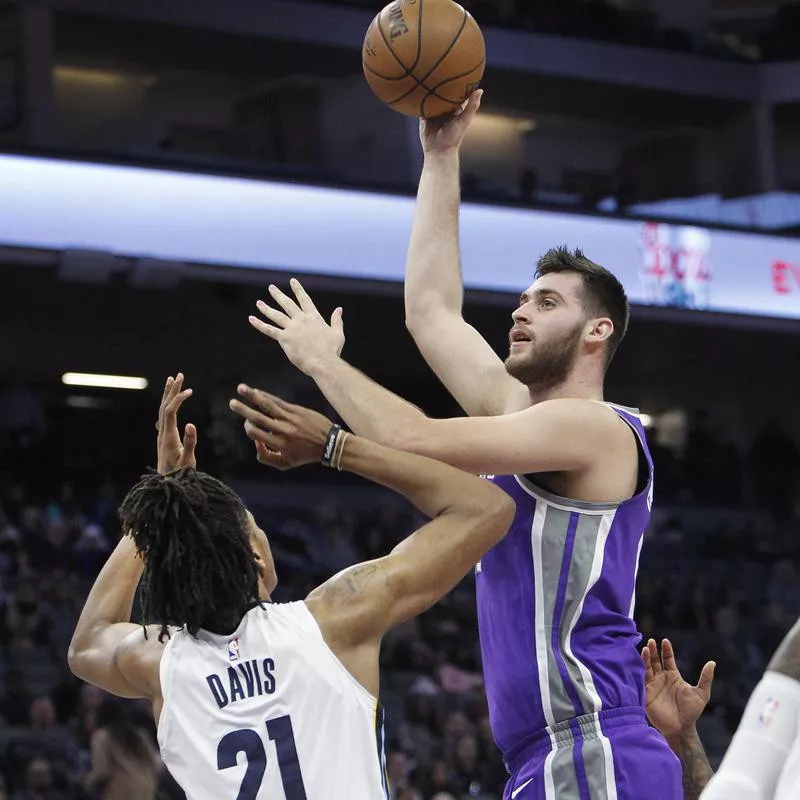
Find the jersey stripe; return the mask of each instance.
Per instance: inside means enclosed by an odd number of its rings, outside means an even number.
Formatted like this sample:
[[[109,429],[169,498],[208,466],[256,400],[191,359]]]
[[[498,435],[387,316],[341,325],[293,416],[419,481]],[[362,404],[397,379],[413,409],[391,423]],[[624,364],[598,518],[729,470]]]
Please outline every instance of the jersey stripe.
[[[384,710],[379,701],[375,706],[375,715],[374,726],[376,739],[378,760],[380,767],[382,786],[384,794],[386,800],[390,798],[388,775],[385,746],[385,720]]]
[[[545,619],[544,590],[542,539],[547,512],[547,502],[538,499],[534,512],[531,530],[535,598],[534,596],[535,640],[537,657],[539,686],[544,715],[548,726],[552,726],[555,721],[551,700],[550,681],[549,654],[547,648],[547,635]]]

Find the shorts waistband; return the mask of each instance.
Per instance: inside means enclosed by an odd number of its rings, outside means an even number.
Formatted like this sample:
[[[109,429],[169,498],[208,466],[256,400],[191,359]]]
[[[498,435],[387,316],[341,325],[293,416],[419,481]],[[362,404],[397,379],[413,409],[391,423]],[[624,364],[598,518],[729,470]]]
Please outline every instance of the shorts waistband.
[[[636,706],[609,709],[568,719],[538,731],[516,744],[504,754],[504,761],[509,774],[514,774],[525,765],[543,753],[572,746],[576,740],[589,740],[597,738],[617,728],[633,726],[647,726],[646,714],[643,708]]]

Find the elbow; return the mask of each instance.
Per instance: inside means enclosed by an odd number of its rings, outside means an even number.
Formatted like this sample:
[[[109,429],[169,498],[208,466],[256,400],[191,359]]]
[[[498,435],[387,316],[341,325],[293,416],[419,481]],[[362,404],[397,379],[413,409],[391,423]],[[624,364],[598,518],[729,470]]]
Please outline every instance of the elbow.
[[[504,492],[496,487],[491,487],[495,490],[493,499],[487,510],[492,526],[497,532],[498,539],[502,538],[508,531],[514,519],[516,512],[516,505],[512,498]]]
[[[486,531],[486,535],[494,542],[498,541],[503,538],[512,524],[516,511],[516,505],[512,498],[503,491],[492,484],[485,482],[481,492],[473,492],[472,499],[472,512],[480,521],[481,527]]]
[[[86,649],[74,636],[68,648],[67,659],[68,666],[73,675],[84,680],[86,661]]]
[[[82,654],[80,650],[72,644],[71,644],[68,651],[67,658],[67,662],[70,670],[76,677],[81,678],[82,668]]]
[[[406,329],[413,339],[416,341],[420,332],[424,325],[424,314],[411,309],[407,306],[405,316],[405,325]]]

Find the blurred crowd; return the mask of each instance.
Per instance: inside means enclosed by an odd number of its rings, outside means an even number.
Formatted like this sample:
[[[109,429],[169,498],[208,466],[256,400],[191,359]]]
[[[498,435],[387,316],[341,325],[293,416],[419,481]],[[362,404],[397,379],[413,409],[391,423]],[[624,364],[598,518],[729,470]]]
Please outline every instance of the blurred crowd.
[[[644,3],[622,3],[611,0],[539,0],[535,4],[525,0],[462,0],[461,4],[469,10],[482,25],[509,27],[536,32],[601,40],[617,43],[695,53],[708,56],[733,59],[751,58],[753,53],[745,50],[737,37],[712,30],[701,36],[687,30],[661,26],[655,9]],[[789,33],[797,24],[799,11],[796,3],[787,2],[778,5],[773,23],[757,40],[758,50],[765,60],[795,59],[799,53],[796,38]],[[374,10],[380,5],[371,0],[324,0],[330,2],[361,6]]]
[[[17,800],[89,800],[182,796],[160,766],[151,716],[145,704],[116,700],[76,680],[66,669],[66,651],[72,630],[91,582],[119,537],[115,511],[125,488],[110,480],[86,490],[64,482],[56,491],[7,479],[0,496],[0,670],[3,690],[0,700],[0,796]],[[753,508],[722,510],[685,501],[677,478],[663,502],[659,502],[643,553],[638,585],[637,620],[643,635],[672,636],[684,674],[693,680],[707,658],[719,662],[712,702],[701,722],[701,734],[714,762],[722,755],[750,694],[777,643],[800,613],[800,578],[797,573],[798,519],[789,498],[771,484],[766,495],[756,493]],[[394,800],[499,799],[506,772],[492,741],[482,684],[473,581],[468,578],[446,599],[424,615],[389,633],[382,652],[382,701],[387,711],[389,776]],[[343,566],[385,553],[420,522],[415,510],[358,488],[335,502],[308,503],[318,492],[310,485],[277,508],[249,488],[244,492],[249,506],[271,537],[281,580],[275,600],[296,599]],[[703,467],[684,458],[677,466],[665,464],[665,472],[699,474]],[[782,434],[781,445],[793,459],[792,442]],[[707,439],[703,451],[710,459],[716,450]],[[768,429],[764,446],[775,456]]]
[[[182,796],[160,764],[150,710],[142,703],[118,701],[76,680],[66,668],[66,652],[74,625],[90,586],[119,537],[116,510],[127,486],[135,479],[140,443],[142,465],[152,456],[152,429],[146,414],[140,431],[124,408],[125,428],[114,422],[113,448],[124,456],[115,462],[100,425],[110,411],[93,415],[95,436],[72,449],[65,420],[52,418],[36,392],[21,381],[11,381],[0,393],[0,772],[0,800],[88,800]],[[701,721],[700,731],[713,763],[722,756],[751,691],[775,647],[800,613],[798,445],[775,421],[768,421],[745,448],[731,443],[702,412],[692,416],[680,447],[670,446],[668,431],[651,430],[657,473],[657,502],[642,559],[637,589],[637,621],[643,636],[672,637],[686,678],[695,679],[706,659],[718,662],[712,702]],[[388,634],[382,652],[382,701],[386,709],[389,746],[387,756],[393,800],[499,799],[506,772],[492,741],[482,683],[473,580],[469,577],[438,606]],[[322,470],[264,478],[226,404],[213,398],[197,419],[205,441],[201,466],[234,483],[270,538],[281,578],[275,601],[297,599],[346,565],[385,554],[422,521],[416,511],[394,496]]]

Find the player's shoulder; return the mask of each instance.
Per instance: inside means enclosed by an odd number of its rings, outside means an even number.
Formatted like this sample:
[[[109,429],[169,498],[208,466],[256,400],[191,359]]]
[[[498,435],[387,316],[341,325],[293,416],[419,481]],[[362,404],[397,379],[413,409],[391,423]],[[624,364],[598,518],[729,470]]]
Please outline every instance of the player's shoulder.
[[[157,694],[160,690],[160,681],[159,676],[161,659],[165,649],[174,636],[178,635],[182,629],[170,626],[163,636],[159,625],[138,626],[118,643],[114,653],[114,663],[122,674],[131,684],[140,688],[150,696]]]
[[[602,426],[609,425],[617,425],[620,420],[619,415],[611,405],[599,400],[582,398],[566,397],[544,400],[529,407],[523,413],[547,419],[553,422],[568,424],[581,423],[596,423]]]
[[[634,439],[630,423],[617,412],[614,407],[602,401],[591,399],[566,397],[549,399],[531,406],[524,414],[532,423],[535,419],[537,429],[545,429],[562,441],[566,447],[570,443],[592,452],[609,454],[613,452],[628,452],[633,445]]]

